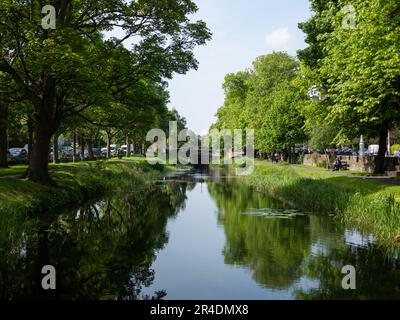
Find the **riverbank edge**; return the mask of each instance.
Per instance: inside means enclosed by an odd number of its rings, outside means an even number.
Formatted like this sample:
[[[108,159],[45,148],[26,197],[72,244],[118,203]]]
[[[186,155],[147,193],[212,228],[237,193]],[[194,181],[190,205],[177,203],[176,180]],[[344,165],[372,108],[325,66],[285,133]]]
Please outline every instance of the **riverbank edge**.
[[[304,212],[330,214],[348,227],[360,230],[366,234],[372,234],[381,245],[400,245],[400,188],[382,183],[374,182],[343,176],[335,176],[324,173],[302,171],[286,166],[277,166],[262,162],[256,164],[254,173],[241,179],[244,183],[258,191],[287,202]]]
[[[51,177],[54,183],[54,186],[45,186],[28,181],[25,179],[9,178],[0,180],[0,217],[3,222],[5,218],[13,220],[26,218],[32,215],[45,215],[49,213],[57,214],[67,210],[75,208],[84,203],[90,200],[98,198],[112,192],[116,191],[124,185],[128,184],[133,191],[148,187],[152,184],[154,180],[168,173],[172,169],[166,166],[160,165],[153,166],[147,163],[145,159],[137,160],[127,161],[119,163],[98,162],[82,167],[77,167],[51,172]]]

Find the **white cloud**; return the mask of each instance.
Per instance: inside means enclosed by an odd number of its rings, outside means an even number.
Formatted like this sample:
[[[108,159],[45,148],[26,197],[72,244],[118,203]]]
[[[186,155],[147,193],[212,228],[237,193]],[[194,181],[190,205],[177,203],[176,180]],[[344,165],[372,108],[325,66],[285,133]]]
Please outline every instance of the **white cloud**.
[[[268,48],[272,51],[290,51],[291,34],[288,28],[278,28],[273,31],[265,36],[265,42]]]

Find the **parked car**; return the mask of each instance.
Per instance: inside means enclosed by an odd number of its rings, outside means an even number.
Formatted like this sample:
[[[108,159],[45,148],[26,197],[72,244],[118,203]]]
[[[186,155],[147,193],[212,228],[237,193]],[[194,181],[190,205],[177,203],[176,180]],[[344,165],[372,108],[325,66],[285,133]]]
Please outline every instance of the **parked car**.
[[[102,156],[102,154],[101,149],[97,148],[92,148],[94,158],[101,158]],[[89,159],[89,149],[85,149],[84,152],[84,160]]]
[[[23,148],[12,148],[8,150],[11,156],[11,161],[12,163],[21,164],[28,163],[28,152]]]
[[[74,151],[73,147],[69,146],[65,146],[61,148],[62,155],[64,159],[70,160],[72,159],[74,154]],[[80,155],[80,149],[78,148],[76,148],[75,153],[76,157],[79,157]]]
[[[7,150],[7,161],[8,163],[12,162],[12,158],[11,154],[9,150]]]
[[[102,150],[99,148],[92,148],[93,154],[94,157],[97,158],[101,158],[102,156]],[[89,149],[86,148],[84,151],[84,159],[89,159]],[[105,152],[106,154],[106,151]]]
[[[113,157],[117,156],[117,150],[118,152],[117,145],[110,145],[110,150],[112,158]],[[102,156],[106,157],[107,155],[107,147],[105,147],[101,149]]]
[[[374,155],[378,155],[379,149],[379,145],[369,145],[367,151],[367,155],[374,156]]]
[[[73,157],[73,147],[69,146],[63,146],[59,148],[59,160],[64,161],[72,161]],[[76,149],[75,153],[77,158],[80,154],[80,149]],[[51,154],[52,156],[52,153]]]
[[[336,151],[337,155],[352,156],[357,156],[358,154],[357,152],[352,149],[348,147],[343,147],[345,148],[337,149]]]
[[[127,149],[127,145],[123,145],[122,144],[121,149],[125,154],[126,156]],[[133,155],[134,153],[134,147],[132,143],[130,149],[130,154]]]

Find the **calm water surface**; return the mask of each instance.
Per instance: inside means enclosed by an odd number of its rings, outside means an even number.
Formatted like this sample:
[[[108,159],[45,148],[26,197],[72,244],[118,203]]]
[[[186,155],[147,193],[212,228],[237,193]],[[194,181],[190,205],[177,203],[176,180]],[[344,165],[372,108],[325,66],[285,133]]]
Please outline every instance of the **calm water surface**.
[[[209,173],[193,173],[168,177],[147,190],[136,192],[125,190],[72,212],[57,215],[57,218],[27,222],[2,227],[0,274],[0,298],[125,299],[163,298],[168,299],[301,299],[400,298],[400,271],[397,249],[379,248],[370,235],[343,227],[327,214],[322,213],[318,215],[299,212],[286,204],[256,192],[240,184],[240,180],[225,176],[219,170]],[[40,288],[40,268],[45,264],[55,265],[57,272],[57,291],[45,294]],[[357,291],[344,291],[341,286],[342,277],[341,270],[344,265],[354,265],[357,271]]]

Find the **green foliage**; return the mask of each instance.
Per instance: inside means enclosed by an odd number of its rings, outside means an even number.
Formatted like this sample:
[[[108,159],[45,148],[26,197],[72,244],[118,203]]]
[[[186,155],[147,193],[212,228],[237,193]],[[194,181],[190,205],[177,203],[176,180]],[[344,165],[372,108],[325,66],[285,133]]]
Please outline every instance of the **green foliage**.
[[[388,129],[395,127],[400,122],[400,114],[398,106],[400,102],[399,88],[400,70],[400,49],[399,26],[397,22],[399,17],[398,2],[394,0],[384,1],[380,0],[324,1],[311,0],[314,15],[308,21],[299,26],[306,34],[309,47],[298,53],[302,63],[302,73],[305,77],[309,89],[313,86],[326,100],[317,102],[320,114],[319,121],[326,121],[335,126],[340,126],[343,135],[351,139],[360,135],[381,136],[387,133]],[[356,16],[356,26],[352,30],[342,26],[344,14],[340,9],[349,4],[355,8]],[[315,112],[308,112],[308,117],[314,121],[319,119],[313,119]]]
[[[268,152],[278,149],[285,149],[305,140],[304,127],[304,119],[300,113],[299,107],[306,98],[297,87],[294,81],[298,64],[297,60],[282,52],[277,52],[259,57],[253,63],[253,69],[235,74],[228,74],[223,85],[225,93],[225,103],[217,112],[217,122],[214,127],[220,129],[256,129],[256,149],[262,152]]]
[[[174,73],[183,74],[199,65],[192,52],[196,46],[203,45],[212,37],[203,21],[192,22],[188,17],[198,10],[194,2],[175,0],[170,1],[156,0],[134,1],[70,1],[53,0],[48,3],[56,8],[56,29],[44,30],[41,25],[41,3],[34,1],[0,1],[0,89],[11,87],[10,96],[27,102],[30,107],[23,110],[32,122],[33,143],[31,153],[33,159],[28,178],[44,183],[48,182],[47,161],[41,154],[48,152],[51,135],[83,126],[89,122],[89,134],[93,133],[94,125],[113,135],[122,134],[143,138],[144,131],[164,123],[170,116],[167,107],[168,97],[165,80],[170,79]],[[104,33],[120,29],[119,37],[105,38]],[[123,46],[124,42],[134,38],[132,46],[128,49]],[[86,131],[81,129],[81,135]]]
[[[223,86],[224,91],[226,96],[224,106],[219,109],[216,115],[218,119],[215,128],[220,130],[227,129],[233,130],[236,129],[245,129],[249,121],[248,117],[248,111],[245,106],[249,88],[248,82],[251,76],[249,72],[240,72],[236,74],[229,74],[225,76],[225,80]]]
[[[307,22],[299,23],[299,27],[306,35],[305,41],[308,45],[307,48],[298,51],[298,55],[303,64],[311,69],[315,69],[319,66],[320,60],[325,56],[325,39],[320,35],[331,33],[334,29],[331,19],[332,15],[338,12],[339,7],[338,4],[339,1],[323,0],[310,0],[310,7],[314,14]]]
[[[297,143],[304,141],[306,137],[302,128],[304,120],[298,110],[299,103],[304,99],[290,82],[283,82],[276,86],[268,98],[269,102],[268,105],[262,107],[264,115],[262,118],[258,119],[259,123],[259,137],[260,141],[256,142],[260,151],[266,152],[278,149],[282,150],[288,147],[294,146]]]
[[[336,131],[334,127],[327,124],[323,124],[319,126],[315,126],[312,130],[310,136],[309,144],[310,148],[320,150],[324,150],[327,148],[332,146],[333,142],[334,139],[336,135]]]
[[[317,163],[317,167],[322,168],[327,168],[328,166],[328,159],[326,158],[322,158],[320,157],[317,162],[316,165]]]

